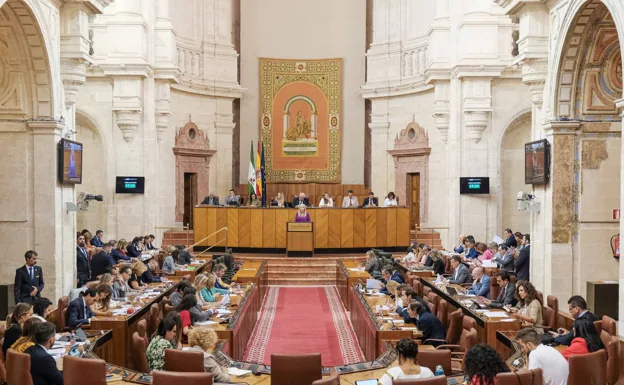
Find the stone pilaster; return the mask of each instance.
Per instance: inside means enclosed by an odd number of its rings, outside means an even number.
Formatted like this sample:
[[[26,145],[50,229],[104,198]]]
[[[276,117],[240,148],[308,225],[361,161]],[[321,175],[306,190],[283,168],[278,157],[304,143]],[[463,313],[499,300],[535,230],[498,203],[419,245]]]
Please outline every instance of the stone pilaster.
[[[389,185],[388,173],[392,171],[388,168],[395,165],[389,165],[389,156],[387,152],[389,148],[389,131],[390,127],[387,100],[372,100],[372,106],[371,121],[368,126],[371,131],[371,185],[373,191],[393,191],[394,187]],[[405,201],[405,197],[400,197],[402,203]]]
[[[624,264],[622,261],[623,257],[620,257],[619,270],[619,309],[618,333],[620,336],[624,336]],[[620,209],[624,208],[624,183],[624,146],[621,146],[621,150],[620,189]],[[622,132],[624,132],[624,99],[620,99],[615,102],[622,118]],[[620,215],[620,243],[624,232],[624,218]],[[623,249],[621,242],[620,250]]]
[[[237,186],[232,186],[232,168],[233,162],[232,158],[233,154],[233,133],[235,126],[233,120],[232,105],[233,99],[221,98],[216,98],[217,105],[214,124],[215,130],[216,144],[215,148],[217,149],[216,158],[216,164],[214,168],[211,167],[211,181],[212,175],[216,175],[216,190],[212,185],[210,190],[219,195],[226,195],[228,190]],[[245,167],[241,172],[246,172]]]
[[[492,109],[491,78],[465,78],[462,85],[465,93],[463,104],[463,112],[464,124],[468,138],[477,143],[481,140],[483,133],[489,126]]]
[[[443,142],[446,144],[448,140],[448,132],[450,124],[450,102],[449,98],[450,88],[450,82],[441,80],[435,83],[435,99],[433,107],[433,115],[436,127],[440,133]]]
[[[128,142],[133,141],[137,130],[142,122],[142,113],[143,109],[142,102],[142,92],[143,82],[141,78],[127,77],[113,77],[113,105],[112,110],[114,111],[117,125],[122,132],[123,138]]]

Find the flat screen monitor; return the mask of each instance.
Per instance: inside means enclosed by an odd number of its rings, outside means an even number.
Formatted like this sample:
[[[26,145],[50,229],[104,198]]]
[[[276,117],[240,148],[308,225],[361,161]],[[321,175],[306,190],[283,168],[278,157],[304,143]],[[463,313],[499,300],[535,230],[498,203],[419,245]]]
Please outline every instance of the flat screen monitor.
[[[58,146],[59,153],[58,156],[58,165],[59,179],[62,184],[82,184],[83,144],[67,139],[61,139]]]
[[[550,147],[549,142],[545,139],[536,141],[525,144],[525,184],[531,184],[536,185],[543,184],[547,184],[549,180],[549,170],[550,160],[549,162]]]
[[[116,194],[144,194],[144,183],[145,179],[144,177],[130,176],[116,176]]]
[[[460,177],[460,194],[489,194],[489,177]]]

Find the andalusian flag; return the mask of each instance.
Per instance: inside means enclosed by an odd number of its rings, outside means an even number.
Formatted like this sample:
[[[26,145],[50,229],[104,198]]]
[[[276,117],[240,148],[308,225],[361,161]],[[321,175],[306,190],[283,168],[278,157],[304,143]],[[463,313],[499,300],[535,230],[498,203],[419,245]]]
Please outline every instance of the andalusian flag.
[[[251,193],[255,193],[257,184],[256,177],[255,155],[253,145],[253,140],[251,143],[250,159],[250,163],[248,177],[248,190],[249,196]]]
[[[256,152],[256,160],[254,164],[255,164],[256,174],[256,195],[259,199],[261,198],[263,194],[262,183],[261,160],[260,155],[260,140],[258,143],[258,148]]]

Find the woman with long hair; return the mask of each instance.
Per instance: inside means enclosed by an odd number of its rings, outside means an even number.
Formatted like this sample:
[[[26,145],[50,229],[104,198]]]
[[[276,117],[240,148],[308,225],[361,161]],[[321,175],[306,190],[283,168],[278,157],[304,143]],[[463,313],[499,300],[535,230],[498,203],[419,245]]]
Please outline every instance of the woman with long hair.
[[[591,353],[605,348],[594,324],[588,317],[580,317],[575,320],[573,329],[574,337],[570,346],[561,352],[565,359],[568,360],[570,356],[574,355]]]
[[[208,303],[204,300],[202,295],[201,294],[202,291],[206,286],[208,279],[208,277],[204,274],[198,274],[195,278],[195,279],[192,286],[196,289],[196,295],[198,303],[199,303],[202,307]]]
[[[147,270],[147,266],[141,261],[133,262],[131,269],[132,273],[128,281],[129,287],[134,290],[140,290],[143,288],[143,284],[140,278],[145,272]]]
[[[185,295],[180,303],[175,309],[179,314],[181,320],[182,332],[185,340],[189,332],[192,328],[192,320],[190,310],[197,305],[197,296],[190,294]]]
[[[393,380],[404,379],[422,379],[434,377],[433,373],[429,368],[418,365],[417,361],[418,349],[418,344],[411,339],[406,338],[397,342],[396,348],[398,355],[398,365],[391,368],[383,375],[379,381],[379,384],[384,385],[393,385]]]
[[[6,358],[6,351],[23,335],[23,324],[32,316],[33,310],[31,305],[26,303],[18,303],[14,309],[13,313],[6,319],[6,330],[4,336],[4,341],[2,346],[3,352]]]
[[[155,371],[164,370],[165,356],[165,349],[176,349],[177,345],[175,341],[177,333],[177,328],[178,326],[174,318],[169,317],[165,317],[159,323],[156,336],[151,341],[146,351],[146,355],[150,370]]]
[[[388,194],[384,201],[384,207],[397,206],[398,204],[395,194],[392,191],[388,193]]]
[[[247,206],[255,207],[259,207],[263,204],[262,203],[258,198],[256,194],[252,192],[249,196]]]
[[[537,298],[537,293],[535,287],[528,281],[521,280],[516,283],[515,292],[515,297],[518,301],[517,307],[511,309],[511,317],[522,321],[524,327],[533,327],[538,333],[543,334],[543,320],[542,305]]]
[[[445,272],[445,262],[439,250],[435,249],[434,249],[429,253],[429,257],[432,262],[433,272],[436,274],[443,275]]]
[[[120,261],[129,261],[132,259],[131,258],[127,256],[126,248],[128,247],[128,242],[124,239],[120,239],[117,243],[116,247],[111,251],[111,255],[117,263],[120,263]]]
[[[113,292],[111,285],[101,284],[97,286],[96,290],[98,293],[98,299],[91,307],[91,311],[97,316],[112,316],[113,312],[110,309],[110,304]]]
[[[175,271],[175,262],[173,257],[172,254],[177,248],[173,245],[169,245],[166,249],[165,257],[163,263],[161,270],[162,271],[168,274],[173,274]]]
[[[301,204],[297,206],[298,210],[294,221],[297,222],[311,222],[310,214],[307,211],[305,204]]]
[[[366,252],[366,257],[367,259],[365,267],[365,271],[375,278],[380,277],[381,277],[381,267],[379,261],[376,256],[373,250],[370,250]]]
[[[201,291],[201,296],[205,302],[216,302],[220,300],[222,295],[229,294],[229,290],[221,289],[215,287],[216,280],[216,276],[213,274],[209,274],[205,282],[205,287]]]
[[[325,193],[321,199],[319,203],[319,207],[334,207],[334,203],[333,200],[328,193]]]
[[[508,372],[507,366],[500,355],[491,347],[485,344],[477,344],[470,349],[466,354],[464,362],[464,372],[468,380],[467,385],[494,385],[494,379],[498,373]]]
[[[35,345],[34,340],[34,336],[36,331],[39,324],[44,323],[38,318],[33,317],[24,322],[22,336],[10,347],[18,352],[23,353],[30,347]]]
[[[32,318],[37,318],[42,322],[46,322],[46,318],[53,310],[52,306],[52,302],[47,298],[41,297],[43,298],[38,298],[34,301],[33,306],[33,313]]]
[[[271,204],[272,206],[281,207],[281,208],[285,207],[285,200],[284,196],[282,192],[278,192],[276,197],[272,204]]]
[[[127,255],[132,258],[139,258],[142,252],[143,247],[143,243],[144,237],[140,236],[136,236],[138,237],[134,237],[132,242],[126,247]]]

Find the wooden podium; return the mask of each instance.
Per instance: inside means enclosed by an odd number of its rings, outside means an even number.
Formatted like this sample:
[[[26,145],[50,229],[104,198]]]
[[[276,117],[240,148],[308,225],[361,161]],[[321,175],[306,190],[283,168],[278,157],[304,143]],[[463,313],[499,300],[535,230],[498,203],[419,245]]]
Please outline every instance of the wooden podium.
[[[288,257],[313,257],[314,253],[314,227],[312,222],[287,222],[287,244],[286,251]]]

